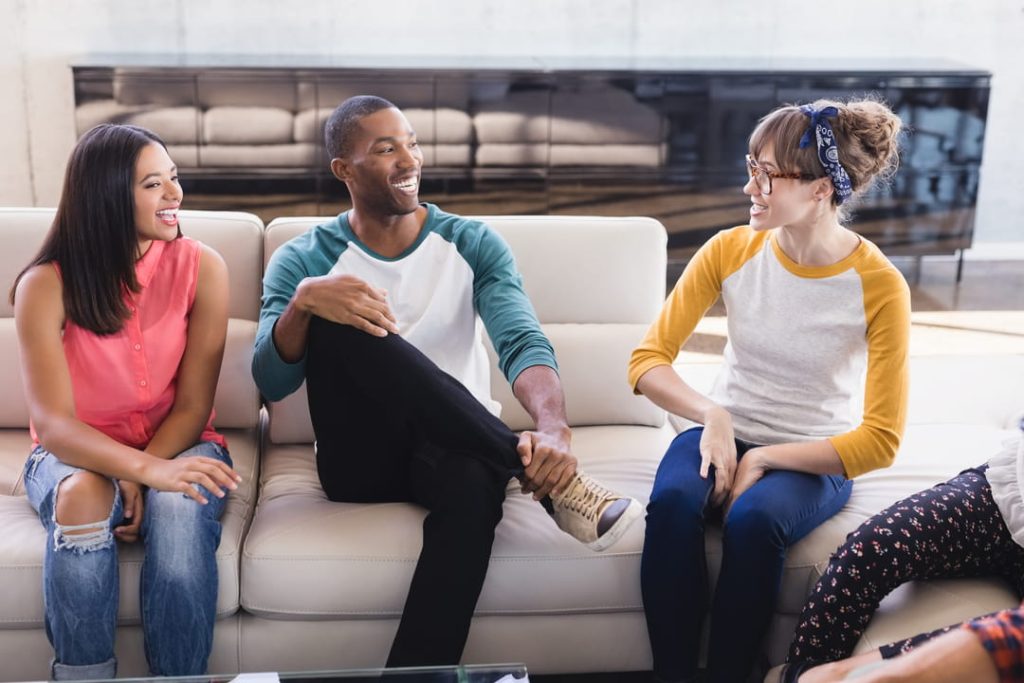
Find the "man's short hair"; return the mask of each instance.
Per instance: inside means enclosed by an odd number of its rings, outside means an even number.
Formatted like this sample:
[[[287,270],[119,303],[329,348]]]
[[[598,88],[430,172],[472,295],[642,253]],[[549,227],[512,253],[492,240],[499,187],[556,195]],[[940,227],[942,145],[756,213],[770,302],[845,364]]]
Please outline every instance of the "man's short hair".
[[[394,104],[383,98],[375,96],[361,95],[351,97],[340,104],[334,111],[326,122],[324,132],[326,148],[330,158],[346,157],[351,153],[353,140],[360,120],[364,117],[388,108],[395,108]]]

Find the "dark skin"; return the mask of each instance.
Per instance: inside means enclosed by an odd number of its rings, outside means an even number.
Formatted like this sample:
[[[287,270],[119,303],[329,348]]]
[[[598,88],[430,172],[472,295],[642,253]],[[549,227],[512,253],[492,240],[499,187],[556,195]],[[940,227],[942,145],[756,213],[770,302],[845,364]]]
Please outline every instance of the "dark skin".
[[[417,198],[423,157],[410,124],[398,109],[384,109],[362,118],[348,155],[331,159],[331,172],[348,187],[353,206],[348,216],[351,227],[361,241],[378,254],[390,258],[400,255],[417,240],[428,214]],[[273,329],[273,340],[280,356],[287,362],[297,362],[304,356],[310,319],[315,315],[337,323],[350,325],[375,336],[400,333],[385,292],[352,275],[330,274],[303,280]],[[546,366],[531,366],[520,373],[512,385],[514,395],[532,417],[537,429],[521,433],[517,450],[525,470],[522,482],[523,493],[532,493],[535,499],[563,491],[576,473],[577,459],[571,453],[571,432],[567,423],[563,392],[557,372]]]

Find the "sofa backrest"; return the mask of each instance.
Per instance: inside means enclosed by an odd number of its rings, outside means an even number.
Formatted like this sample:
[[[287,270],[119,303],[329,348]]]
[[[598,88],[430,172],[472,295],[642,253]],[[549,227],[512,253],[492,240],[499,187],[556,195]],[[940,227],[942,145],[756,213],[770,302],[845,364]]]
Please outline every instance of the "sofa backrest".
[[[566,397],[570,426],[614,424],[659,426],[664,423],[664,413],[645,399],[633,395],[627,383],[626,369],[629,355],[655,317],[664,299],[667,236],[664,227],[655,219],[560,216],[480,216],[509,243],[542,326],[555,347]],[[305,443],[313,440],[304,387],[281,402],[270,404],[269,440],[273,443]],[[330,218],[314,217],[277,218],[267,227],[264,254],[266,261],[283,243]],[[502,419],[515,430],[529,428],[533,423],[514,397],[507,383],[492,361],[492,396],[502,404]]]
[[[222,255],[228,266],[230,282],[229,325],[226,349],[215,401],[217,428],[256,428],[259,421],[260,398],[249,373],[259,308],[262,274],[263,224],[258,217],[246,213],[199,211],[181,211],[180,218],[183,233],[212,247]],[[36,253],[53,219],[54,208],[0,208],[0,240],[4,246],[0,254],[0,356],[0,386],[4,387],[0,400],[0,430],[10,430],[17,435],[16,447],[7,448],[0,444],[0,493],[12,493],[27,454],[27,433],[29,415],[24,397],[12,308],[7,298],[7,292],[17,275]]]

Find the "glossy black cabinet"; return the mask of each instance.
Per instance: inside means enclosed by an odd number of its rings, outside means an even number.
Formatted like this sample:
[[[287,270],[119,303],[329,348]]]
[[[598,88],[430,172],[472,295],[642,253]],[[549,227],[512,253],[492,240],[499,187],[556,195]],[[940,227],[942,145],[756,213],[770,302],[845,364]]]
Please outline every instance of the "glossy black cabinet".
[[[344,203],[344,189],[329,174],[322,139],[323,122],[338,102],[353,94],[378,94],[404,109],[418,134],[426,159],[422,196],[461,213],[549,213],[654,216],[670,230],[670,259],[683,260],[714,231],[745,222],[749,204],[742,192],[747,137],[759,118],[779,104],[870,95],[886,100],[908,125],[900,169],[888,184],[873,190],[855,210],[855,228],[891,254],[953,253],[971,245],[990,86],[990,73],[945,62],[904,60],[870,61],[707,59],[624,59],[324,58],[310,57],[107,55],[82,60],[73,66],[78,133],[104,121],[134,122],[163,135],[193,197],[191,208],[219,208],[217,192],[240,198],[286,192],[308,197],[301,210],[331,213]]]

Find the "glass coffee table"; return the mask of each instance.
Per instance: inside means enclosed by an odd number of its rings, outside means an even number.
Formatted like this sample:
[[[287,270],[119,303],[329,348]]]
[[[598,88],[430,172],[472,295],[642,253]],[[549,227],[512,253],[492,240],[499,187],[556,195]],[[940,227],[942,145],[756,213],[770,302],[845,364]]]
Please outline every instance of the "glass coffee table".
[[[344,683],[374,683],[383,682],[406,683],[529,683],[525,664],[491,664],[412,668],[331,670],[296,672],[262,672],[231,675],[214,675],[179,677],[141,678],[116,678],[114,683],[328,683],[335,680]],[[79,683],[101,683],[85,681]]]

